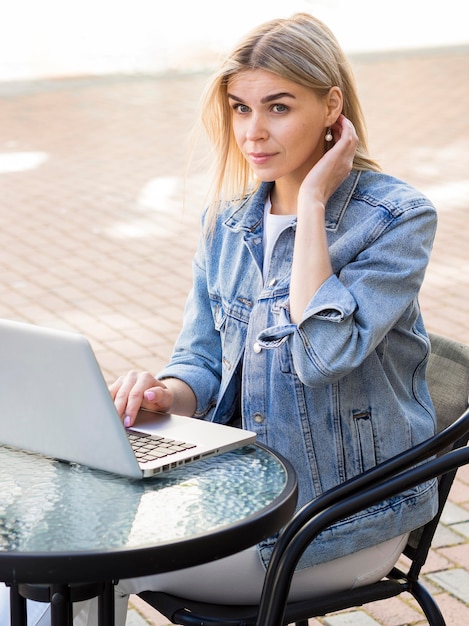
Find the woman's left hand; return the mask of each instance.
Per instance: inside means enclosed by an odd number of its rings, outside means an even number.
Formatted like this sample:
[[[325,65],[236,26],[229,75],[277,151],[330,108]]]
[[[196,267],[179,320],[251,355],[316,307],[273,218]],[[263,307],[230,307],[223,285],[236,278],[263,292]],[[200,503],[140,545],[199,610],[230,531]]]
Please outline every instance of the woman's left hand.
[[[331,128],[335,143],[314,166],[302,182],[299,193],[299,205],[303,196],[310,206],[313,197],[324,206],[332,194],[349,175],[353,166],[353,162],[358,142],[358,138],[354,126],[342,113],[336,122]]]

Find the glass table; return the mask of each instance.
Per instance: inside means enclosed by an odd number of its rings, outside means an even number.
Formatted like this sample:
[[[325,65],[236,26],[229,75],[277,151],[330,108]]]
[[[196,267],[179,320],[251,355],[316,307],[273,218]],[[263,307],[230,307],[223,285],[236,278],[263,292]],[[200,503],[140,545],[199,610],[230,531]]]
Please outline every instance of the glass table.
[[[292,467],[282,456],[257,443],[188,465],[151,479],[133,480],[79,466],[0,446],[0,580],[11,586],[12,608],[12,625],[19,626],[26,624],[24,613],[25,598],[51,602],[52,624],[63,626],[71,622],[72,602],[95,596],[99,597],[101,625],[113,624],[113,582],[120,579],[159,573],[200,564],[238,552],[274,534],[289,520],[295,509],[297,493],[296,477]]]

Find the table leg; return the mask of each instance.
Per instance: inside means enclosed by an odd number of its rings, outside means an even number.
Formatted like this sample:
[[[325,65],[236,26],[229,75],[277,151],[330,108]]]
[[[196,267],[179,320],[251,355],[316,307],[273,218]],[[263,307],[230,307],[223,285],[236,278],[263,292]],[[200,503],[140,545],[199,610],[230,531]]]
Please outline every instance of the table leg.
[[[111,582],[106,582],[102,591],[98,597],[98,626],[114,626],[115,613],[114,596],[114,584]]]
[[[72,626],[73,618],[72,603],[70,597],[70,588],[66,585],[51,585],[50,595],[51,615],[51,626]]]
[[[11,626],[27,626],[26,599],[19,593],[17,584],[10,584],[10,622]]]
[[[114,589],[114,581],[105,583],[67,584],[54,584],[50,585],[42,584],[10,584],[10,620],[11,626],[27,626],[26,598],[40,602],[50,602],[51,626],[73,626],[73,603],[90,599],[98,596],[98,626],[114,626],[115,614]]]

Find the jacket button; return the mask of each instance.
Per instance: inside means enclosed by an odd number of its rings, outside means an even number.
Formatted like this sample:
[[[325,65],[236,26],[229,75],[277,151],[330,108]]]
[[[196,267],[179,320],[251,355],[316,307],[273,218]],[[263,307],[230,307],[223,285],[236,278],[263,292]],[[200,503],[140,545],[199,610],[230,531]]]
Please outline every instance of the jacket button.
[[[273,287],[277,283],[277,279],[276,278],[272,278],[269,282],[268,285],[269,287]]]
[[[264,422],[264,418],[265,419],[263,414],[257,412],[253,415],[253,419],[255,423],[260,424]]]
[[[262,350],[262,349],[261,345],[257,342],[256,341],[253,345],[253,351],[257,354],[261,352]]]

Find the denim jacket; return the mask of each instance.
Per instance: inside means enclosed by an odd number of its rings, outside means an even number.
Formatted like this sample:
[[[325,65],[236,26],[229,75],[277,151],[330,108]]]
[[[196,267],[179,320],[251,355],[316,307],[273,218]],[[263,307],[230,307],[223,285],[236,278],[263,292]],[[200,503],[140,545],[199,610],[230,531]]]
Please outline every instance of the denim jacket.
[[[171,360],[159,377],[178,377],[191,386],[197,398],[196,417],[232,424],[241,411],[243,427],[255,431],[259,440],[283,454],[295,466],[299,484],[298,507],[331,488],[434,434],[435,414],[424,377],[430,344],[420,314],[418,295],[429,258],[436,226],[436,213],[429,200],[408,185],[383,173],[354,171],[329,200],[326,209],[326,226],[333,273],[314,294],[299,324],[292,324],[289,317],[289,284],[296,224],[296,216],[275,243],[267,278],[263,280],[263,210],[272,184],[264,183],[241,203],[229,204],[219,213],[213,234],[203,235],[193,265],[194,283],[185,308],[184,323]],[[436,513],[436,489],[433,481],[340,523],[321,534],[300,561],[303,567],[342,556],[419,527]],[[275,538],[259,545],[260,555],[267,563]]]

